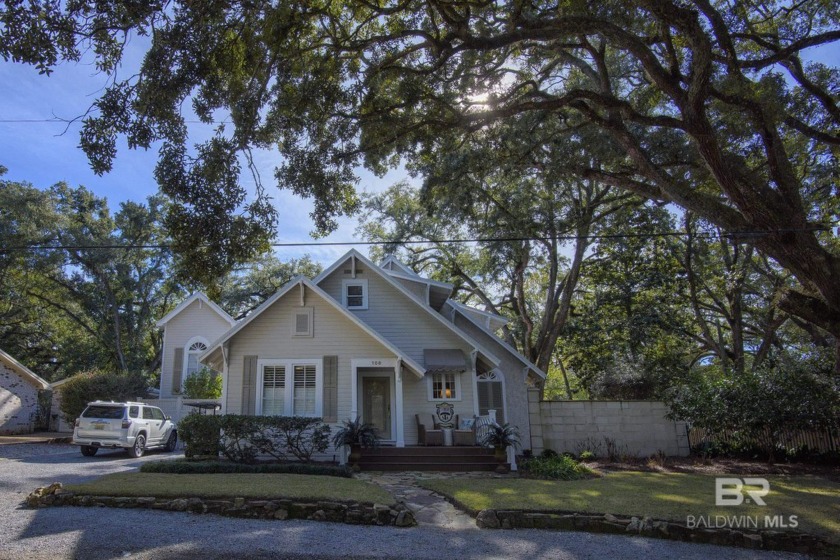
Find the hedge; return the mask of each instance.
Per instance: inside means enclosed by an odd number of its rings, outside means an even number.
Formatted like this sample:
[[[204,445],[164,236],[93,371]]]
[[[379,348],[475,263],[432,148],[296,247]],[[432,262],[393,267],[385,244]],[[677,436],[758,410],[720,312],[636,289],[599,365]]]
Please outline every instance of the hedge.
[[[331,476],[348,478],[352,477],[352,472],[347,466],[341,466],[307,463],[268,463],[248,464],[219,461],[193,461],[170,460],[145,463],[141,466],[140,471],[146,473],[191,474],[298,474]]]
[[[226,415],[216,416],[191,414],[179,421],[179,435],[186,445],[185,455],[189,457],[200,456],[218,457],[219,453],[234,463],[254,463],[259,455],[267,455],[279,460],[292,458],[309,463],[313,455],[325,452],[329,444],[330,428],[319,418],[299,417]]]

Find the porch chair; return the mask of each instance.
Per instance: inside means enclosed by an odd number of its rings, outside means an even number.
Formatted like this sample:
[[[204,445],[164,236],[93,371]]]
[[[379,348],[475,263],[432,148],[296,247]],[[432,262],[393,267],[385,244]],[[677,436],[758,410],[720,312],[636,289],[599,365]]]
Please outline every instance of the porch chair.
[[[475,417],[472,417],[471,428],[461,427],[460,415],[456,415],[455,420],[455,427],[453,430],[453,446],[473,446],[477,445],[475,427]]]
[[[442,429],[434,422],[434,417],[430,414],[423,414],[423,421],[420,414],[415,414],[418,434],[418,444],[428,446],[442,446],[444,443],[444,434]],[[423,422],[429,422],[428,425]]]

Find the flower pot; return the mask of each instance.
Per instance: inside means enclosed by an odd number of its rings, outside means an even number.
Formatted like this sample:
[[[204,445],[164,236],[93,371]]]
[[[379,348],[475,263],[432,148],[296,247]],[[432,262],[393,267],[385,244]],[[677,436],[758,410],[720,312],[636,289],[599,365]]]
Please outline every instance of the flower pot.
[[[506,447],[502,446],[495,446],[494,456],[498,462],[502,463],[507,461]]]
[[[360,445],[350,445],[350,453],[348,458],[348,462],[349,462],[351,466],[358,466],[358,462],[360,461],[362,453],[362,449]]]

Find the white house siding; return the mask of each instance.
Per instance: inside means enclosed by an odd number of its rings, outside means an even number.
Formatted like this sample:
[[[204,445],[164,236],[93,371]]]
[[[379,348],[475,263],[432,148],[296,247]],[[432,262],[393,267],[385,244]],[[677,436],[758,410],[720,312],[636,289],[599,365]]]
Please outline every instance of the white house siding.
[[[496,337],[477,327],[456,312],[455,317],[455,324],[467,334],[496,355],[501,362],[499,366],[504,375],[507,418],[507,422],[518,427],[520,432],[523,449],[528,447],[531,440],[528,407],[528,388],[526,382],[526,373],[523,363],[515,357],[501,345]]]
[[[33,385],[30,380],[4,361],[0,360],[0,434],[5,435],[28,433],[33,432],[38,403],[38,395],[39,387]]]
[[[230,328],[230,324],[204,303],[197,299],[186,308],[165,324],[163,353],[161,372],[160,397],[166,397],[177,396],[172,394],[172,380],[175,352],[175,348],[183,348],[193,337],[200,336],[206,339],[208,346]]]
[[[300,309],[300,291],[295,288],[263,312],[231,339],[229,349],[230,356],[225,410],[229,413],[237,414],[242,412],[242,393],[244,356],[256,356],[260,359],[309,359],[320,360],[325,356],[338,356],[338,412],[337,417],[339,421],[349,418],[351,409],[351,360],[358,358],[375,358],[392,359],[396,357],[393,353],[316,294],[306,289],[305,306],[313,308],[313,337],[292,337],[292,322],[294,312]]]
[[[427,285],[426,283],[414,281],[396,277],[391,277],[416,297],[417,299],[425,304],[427,301]]]
[[[418,304],[378,275],[357,263],[357,279],[368,279],[368,310],[350,310],[353,314],[419,364],[424,364],[424,349],[461,349],[470,368],[470,354],[473,348],[423,309]],[[415,413],[435,413],[437,402],[428,400],[427,378],[419,379],[413,373],[408,372],[403,376],[404,390],[404,430],[406,445],[417,443]],[[461,375],[462,400],[452,400],[456,414],[470,416],[474,415],[474,396],[472,378],[473,372],[469,370]],[[352,279],[351,274],[345,274],[343,270],[351,268],[349,261],[319,283],[320,287],[341,303],[342,279]],[[527,401],[523,401],[526,411],[523,416],[527,422]]]

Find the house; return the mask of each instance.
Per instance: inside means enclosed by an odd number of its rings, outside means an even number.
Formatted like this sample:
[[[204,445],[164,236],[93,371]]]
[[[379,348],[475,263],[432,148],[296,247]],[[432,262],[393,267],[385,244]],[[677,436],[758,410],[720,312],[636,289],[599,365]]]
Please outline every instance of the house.
[[[494,333],[506,322],[501,317],[451,301],[452,286],[421,277],[391,256],[379,266],[352,249],[314,279],[296,277],[245,318],[226,327],[227,316],[198,293],[163,319],[165,354],[161,379],[162,397],[192,368],[185,357],[191,340],[209,341],[197,361],[223,373],[222,407],[225,413],[320,416],[330,425],[359,416],[377,426],[385,444],[399,448],[418,444],[417,414],[447,418],[447,412],[465,418],[494,415],[499,422],[508,422],[518,427],[525,445],[530,441],[527,389],[546,378],[542,372]]]
[[[160,398],[177,397],[183,392],[183,382],[190,375],[200,370],[203,366],[199,361],[199,357],[207,351],[211,342],[219,337],[235,325],[234,319],[204,294],[199,292],[192,295],[182,302],[156,323],[158,328],[164,329],[162,352],[160,388]]]
[[[8,354],[0,350],[0,435],[7,435],[29,433],[33,432],[39,412],[39,394],[49,388],[49,383],[18,362]]]

